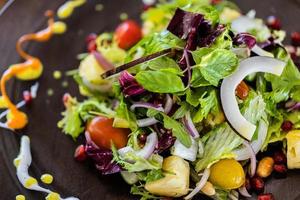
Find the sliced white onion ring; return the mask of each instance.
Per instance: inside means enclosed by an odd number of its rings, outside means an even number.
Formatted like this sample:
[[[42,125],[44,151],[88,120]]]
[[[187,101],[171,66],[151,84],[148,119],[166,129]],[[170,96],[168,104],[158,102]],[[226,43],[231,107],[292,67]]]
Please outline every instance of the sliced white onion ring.
[[[240,82],[248,75],[256,72],[260,72],[271,73],[275,75],[280,76],[283,71],[286,64],[285,62],[275,59],[274,58],[257,56],[258,57],[253,57],[243,60],[238,67],[237,71],[230,76],[224,79],[221,86],[221,101],[224,113],[228,121],[231,125],[239,134],[245,138],[250,141],[256,129],[256,125],[251,123],[244,118],[239,109],[238,104],[236,100],[235,91]]]
[[[151,103],[143,102],[136,102],[132,104],[130,108],[130,110],[134,111],[136,107],[137,108],[146,108],[150,109],[148,108],[154,109],[160,112],[164,112],[164,108],[160,105],[156,105]]]
[[[200,190],[204,187],[209,177],[210,173],[210,169],[208,168],[207,167],[204,171],[203,175],[198,183],[197,183],[195,188],[185,197],[183,198],[186,200],[193,198],[196,194],[198,194]]]
[[[256,44],[257,45],[253,45],[255,46],[250,50],[259,56],[273,57],[275,56],[271,53],[263,49]]]
[[[257,162],[255,153],[253,149],[250,144],[246,141],[244,141],[243,144],[247,149],[250,155],[250,177],[253,177],[255,175],[256,171],[256,164]]]

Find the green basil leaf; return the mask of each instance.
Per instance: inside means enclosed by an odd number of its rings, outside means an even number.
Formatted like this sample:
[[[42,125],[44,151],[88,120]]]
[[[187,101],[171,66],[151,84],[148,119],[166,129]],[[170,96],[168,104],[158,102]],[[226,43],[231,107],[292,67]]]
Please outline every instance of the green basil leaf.
[[[198,50],[192,53],[194,59],[199,68],[204,79],[214,86],[218,86],[219,81],[233,73],[236,69],[238,64],[238,59],[234,53],[228,50],[222,49],[213,49],[206,48]]]
[[[136,79],[139,84],[143,86],[146,90],[153,92],[160,93],[174,93],[179,92],[184,90],[184,85],[180,77],[173,73],[165,71],[164,72],[160,71],[141,71],[136,75]]]
[[[184,126],[180,123],[168,116],[164,114],[162,114],[164,118],[163,120],[165,128],[170,129],[171,129],[173,134],[182,144],[188,148],[191,146],[192,142],[189,134]]]

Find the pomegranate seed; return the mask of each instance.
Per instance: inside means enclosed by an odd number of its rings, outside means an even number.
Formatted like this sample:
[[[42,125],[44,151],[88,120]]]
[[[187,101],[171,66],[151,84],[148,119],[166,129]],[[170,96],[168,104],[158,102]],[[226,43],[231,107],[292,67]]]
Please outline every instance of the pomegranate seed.
[[[26,90],[23,92],[23,99],[27,105],[28,104],[31,103],[32,99],[33,99],[30,91]]]
[[[143,144],[145,144],[145,143],[147,139],[147,135],[144,133],[140,134],[138,137],[139,141]]]
[[[275,200],[275,199],[273,195],[274,194],[268,193],[266,194],[262,194],[258,195],[258,198],[256,199],[261,200]]]
[[[285,164],[287,163],[287,159],[285,154],[281,151],[276,151],[273,156],[274,162],[276,164]]]
[[[94,33],[90,33],[86,38],[86,42],[88,45],[91,41],[95,41],[97,37],[98,36]]]
[[[254,191],[259,194],[260,193],[264,192],[265,183],[264,183],[263,179],[257,176],[254,177],[250,180],[251,186],[253,190]]]
[[[287,169],[286,165],[282,164],[275,164],[273,170],[274,170],[274,174],[275,178],[286,178],[287,176]]]
[[[288,131],[292,130],[293,126],[293,123],[290,121],[287,120],[283,122],[281,126],[281,128],[284,132],[288,132]]]
[[[95,40],[91,41],[90,41],[87,46],[88,51],[91,52],[95,51],[97,49],[97,45],[95,41]]]
[[[281,29],[281,23],[279,19],[274,16],[269,16],[267,19],[267,23],[268,27],[272,29],[279,30]]]
[[[293,32],[291,35],[292,45],[296,46],[300,46],[300,33],[298,32]]]
[[[74,158],[78,161],[81,162],[85,160],[86,160],[87,156],[85,152],[85,148],[84,145],[79,145],[76,149],[74,154]]]

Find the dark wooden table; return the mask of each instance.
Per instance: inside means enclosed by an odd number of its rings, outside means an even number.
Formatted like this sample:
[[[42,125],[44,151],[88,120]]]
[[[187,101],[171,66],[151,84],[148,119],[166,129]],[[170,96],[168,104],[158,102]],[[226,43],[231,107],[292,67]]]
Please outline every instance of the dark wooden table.
[[[23,132],[31,137],[33,162],[29,173],[38,178],[42,174],[47,172],[53,174],[55,179],[50,188],[61,193],[63,197],[74,195],[83,200],[94,200],[133,199],[129,194],[129,188],[118,176],[100,177],[91,165],[78,163],[73,160],[73,152],[76,146],[73,140],[61,133],[56,124],[60,117],[60,113],[63,109],[61,98],[64,92],[68,91],[74,95],[78,95],[78,89],[72,79],[65,77],[58,81],[53,78],[52,74],[54,70],[66,71],[78,67],[78,62],[75,58],[77,54],[84,51],[84,37],[91,32],[100,32],[111,30],[120,22],[119,15],[123,12],[128,13],[130,18],[138,19],[141,8],[141,2],[137,0],[105,0],[99,1],[91,0],[88,4],[77,10],[74,16],[68,20],[69,30],[64,36],[56,36],[49,42],[43,44],[31,43],[26,46],[29,52],[41,58],[45,66],[45,72],[39,80],[41,86],[38,97],[25,111],[29,114],[30,124]],[[64,0],[17,0],[0,19],[0,73],[10,65],[20,61],[14,46],[16,41],[22,34],[32,32],[44,27],[46,20],[42,15],[46,9],[57,9]],[[0,129],[0,200],[13,200],[17,194],[23,194],[30,200],[44,199],[43,195],[23,189],[16,178],[15,171],[12,161],[18,155],[20,134],[16,134]],[[300,31],[299,21],[300,17],[300,2],[295,0],[239,0],[238,3],[244,12],[252,8],[257,10],[258,16],[265,18],[270,14],[274,14],[282,20],[284,29],[289,31],[296,30]],[[267,191],[275,194],[277,200],[287,200],[300,199],[300,172],[292,171],[287,179],[269,181]],[[22,99],[20,91],[29,88],[32,82],[11,81],[8,86],[11,94],[15,101]],[[104,10],[96,13],[94,9],[96,3],[103,3]],[[48,96],[46,92],[50,87],[54,90],[54,96]],[[67,89],[61,88],[62,81],[68,81],[69,85]]]

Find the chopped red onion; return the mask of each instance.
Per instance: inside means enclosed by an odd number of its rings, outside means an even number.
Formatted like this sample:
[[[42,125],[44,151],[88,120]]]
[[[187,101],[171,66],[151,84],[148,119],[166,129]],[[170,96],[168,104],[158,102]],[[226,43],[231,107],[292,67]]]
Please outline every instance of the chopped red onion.
[[[167,115],[171,110],[173,105],[173,101],[170,95],[168,93],[166,96],[166,102],[164,106],[164,111]]]
[[[185,49],[183,53],[186,61],[187,70],[188,78],[188,82],[186,88],[189,88],[190,87],[191,77],[191,66],[190,62],[189,55],[186,49]]]
[[[245,197],[249,197],[248,198],[252,197],[247,190],[245,186],[243,186],[238,189],[238,190],[241,195]]]
[[[149,108],[154,109],[160,112],[164,112],[164,110],[162,106],[160,105],[156,105],[151,103],[143,102],[135,102],[135,104],[134,102],[130,108],[130,110],[134,111],[136,107],[137,108]]]
[[[250,162],[251,160],[250,167],[250,177],[253,177],[255,174],[256,170],[256,166],[257,162],[255,153],[253,149],[250,144],[246,141],[244,141],[243,144],[247,149],[250,155]]]
[[[146,159],[147,159],[151,156],[154,151],[156,146],[158,143],[158,138],[156,133],[154,132],[151,133],[151,134],[147,136],[147,138],[146,142],[144,146],[141,150],[137,151],[136,150],[136,155],[137,155]]]
[[[287,108],[289,109],[286,111],[290,112],[292,111],[299,110],[300,108],[300,102],[290,101],[288,101],[285,105],[286,109]]]
[[[210,169],[208,168],[207,167],[204,171],[203,175],[198,183],[197,183],[195,188],[185,197],[183,198],[186,200],[193,198],[194,196],[200,192],[200,191],[205,185],[209,177],[210,173]]]
[[[93,51],[91,52],[94,57],[100,66],[106,71],[114,69],[114,65],[107,60],[100,52],[96,51]]]
[[[153,125],[157,123],[158,121],[153,117],[149,118],[141,119],[137,120],[137,125],[140,127],[145,127]]]
[[[136,155],[143,158],[148,159],[153,153],[158,142],[158,140],[157,133],[153,132],[151,134],[147,136],[147,139],[145,144],[143,148],[137,151],[134,151],[131,146],[127,146],[118,150],[119,155],[122,157],[124,157],[127,153],[132,152]],[[129,161],[127,162],[131,162],[133,161]]]
[[[190,115],[190,111],[188,111],[184,117],[183,120],[185,126],[190,134],[193,138],[198,138],[200,136],[199,133],[195,127],[194,123],[193,123]]]
[[[86,143],[91,145],[95,148],[97,148],[95,149],[99,148],[92,140],[90,136],[90,133],[87,131],[85,131],[85,135]]]

